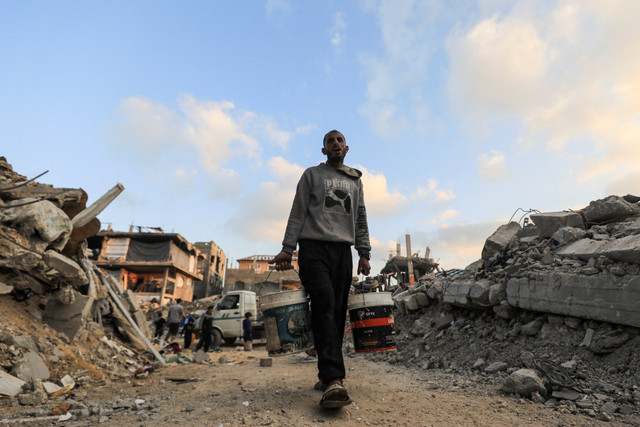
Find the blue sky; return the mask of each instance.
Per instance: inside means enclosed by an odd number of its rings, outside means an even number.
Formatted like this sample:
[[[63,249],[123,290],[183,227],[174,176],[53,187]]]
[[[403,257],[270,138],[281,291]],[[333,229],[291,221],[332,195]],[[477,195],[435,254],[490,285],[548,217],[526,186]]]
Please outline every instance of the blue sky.
[[[99,217],[103,224],[123,231],[134,225],[180,233],[192,242],[214,240],[232,261],[252,254],[278,254],[297,180],[305,168],[322,162],[322,135],[333,128],[343,131],[350,149],[345,162],[362,170],[373,246],[373,273],[378,272],[398,241],[404,246],[406,233],[412,234],[412,249],[423,254],[427,245],[444,268],[462,268],[479,257],[484,240],[519,208],[552,211],[578,208],[610,194],[640,194],[640,3],[619,1],[346,1],[187,1],[95,1],[17,2],[0,0],[0,150],[17,172],[29,177],[51,170],[38,181],[60,187],[83,188],[93,202],[119,181],[126,189]]]

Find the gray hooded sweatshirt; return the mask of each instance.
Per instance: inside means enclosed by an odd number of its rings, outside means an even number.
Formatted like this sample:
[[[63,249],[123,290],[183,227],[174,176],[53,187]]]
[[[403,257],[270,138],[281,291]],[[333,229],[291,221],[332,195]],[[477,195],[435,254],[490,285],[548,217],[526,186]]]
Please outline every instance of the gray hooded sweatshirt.
[[[306,239],[354,244],[359,255],[368,258],[371,249],[367,222],[362,183],[360,179],[362,172],[344,165],[340,170],[322,163],[317,166],[306,169],[298,183],[283,242],[283,251],[291,254],[295,250],[298,241]]]

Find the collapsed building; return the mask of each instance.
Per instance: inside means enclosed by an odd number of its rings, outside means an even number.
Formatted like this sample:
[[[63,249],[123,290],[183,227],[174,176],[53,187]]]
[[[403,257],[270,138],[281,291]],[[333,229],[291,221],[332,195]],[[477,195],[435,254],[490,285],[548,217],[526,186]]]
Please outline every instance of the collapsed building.
[[[637,413],[640,406],[640,223],[640,198],[628,195],[623,197],[613,196],[592,202],[584,209],[558,212],[532,212],[519,221],[502,225],[486,240],[480,259],[455,274],[424,277],[412,287],[395,292],[398,353],[390,355],[374,355],[373,358],[425,369],[444,369],[463,373],[468,378],[481,383],[493,383],[498,377],[505,392],[520,394],[551,408],[563,407],[609,422],[614,415]]]
[[[92,252],[87,247],[86,239],[99,233],[100,225],[97,215],[124,190],[119,183],[87,208],[88,195],[81,189],[57,188],[36,182],[16,173],[4,157],[0,157],[0,298],[3,328],[0,335],[0,397],[17,397],[23,405],[36,405],[46,400],[48,395],[59,393],[62,385],[47,381],[55,376],[59,382],[68,375],[62,369],[76,369],[74,381],[94,379],[121,372],[130,375],[132,371],[154,360],[163,365],[165,361],[149,341],[151,334],[149,324],[134,295],[110,274],[106,274],[88,259]],[[24,307],[29,316],[14,314],[10,301]]]

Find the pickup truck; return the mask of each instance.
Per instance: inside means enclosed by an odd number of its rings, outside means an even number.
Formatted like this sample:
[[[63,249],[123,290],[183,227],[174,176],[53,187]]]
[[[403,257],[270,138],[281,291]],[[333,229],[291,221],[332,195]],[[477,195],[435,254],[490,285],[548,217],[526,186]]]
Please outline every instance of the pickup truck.
[[[238,338],[243,336],[243,332],[242,323],[246,312],[252,312],[253,334],[254,339],[264,338],[264,326],[262,314],[258,309],[259,304],[257,295],[254,291],[238,290],[226,292],[216,305],[213,312],[213,331],[212,344],[214,348],[221,345],[222,341],[231,346]]]

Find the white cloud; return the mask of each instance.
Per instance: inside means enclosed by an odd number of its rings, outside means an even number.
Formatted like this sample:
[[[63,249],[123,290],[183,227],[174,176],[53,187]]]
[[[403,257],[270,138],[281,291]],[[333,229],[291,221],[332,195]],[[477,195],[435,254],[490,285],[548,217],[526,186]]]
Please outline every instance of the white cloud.
[[[441,223],[445,222],[451,219],[457,217],[461,215],[457,210],[452,209],[448,209],[438,215],[432,219],[432,223],[434,224]],[[448,225],[446,223],[442,225],[444,226],[442,227],[447,227]]]
[[[173,110],[166,106],[141,97],[129,97],[120,104],[118,111],[118,121],[114,127],[120,143],[145,155],[158,157],[165,154],[174,161],[176,156],[182,159],[190,158],[192,162],[198,163],[205,172],[215,178],[232,183],[228,180],[236,173],[227,167],[233,159],[239,158],[253,160],[256,164],[260,164],[261,142],[269,142],[285,149],[293,137],[310,131],[311,126],[301,126],[293,131],[282,130],[269,118],[254,112],[238,109],[231,101],[204,101],[188,95],[181,98],[178,104],[178,110]]]
[[[437,180],[433,179],[429,179],[426,187],[422,186],[417,186],[414,192],[411,196],[411,200],[418,200],[431,199],[432,202],[437,205],[444,204],[454,201],[456,198],[456,196],[451,189],[445,190],[438,188],[438,184]]]
[[[388,139],[398,139],[403,130],[410,128],[425,131],[432,127],[429,107],[420,82],[424,80],[432,54],[435,49],[435,44],[429,36],[435,30],[433,24],[438,14],[440,6],[438,2],[388,1],[368,5],[376,15],[380,24],[384,53],[380,57],[369,53],[361,53],[360,60],[363,70],[368,76],[366,102],[359,107],[359,112],[368,119],[371,127],[381,136]]]
[[[480,110],[484,114],[491,112],[506,114],[518,114],[535,105],[545,96],[544,87],[544,77],[547,72],[550,54],[546,45],[541,39],[535,26],[531,23],[516,17],[509,17],[500,21],[494,16],[479,23],[463,35],[455,34],[449,39],[448,48],[452,59],[451,72],[448,89],[455,103],[471,110]]]
[[[334,19],[332,27],[330,31],[331,35],[331,44],[335,46],[336,48],[340,48],[345,38],[344,32],[345,32],[347,27],[345,19],[344,14],[340,12],[335,12]]]
[[[381,218],[390,216],[408,207],[408,197],[399,192],[395,192],[388,189],[386,177],[383,173],[378,174],[369,171],[365,168],[360,166],[358,167],[363,173],[362,179],[364,190],[366,207],[368,215]]]
[[[485,154],[480,155],[477,160],[478,174],[484,181],[491,182],[499,181],[503,180],[509,176],[509,171],[506,162],[504,154],[496,150],[492,151],[490,156]]]
[[[572,163],[573,176],[583,182],[596,182],[600,186],[617,183],[625,176],[637,174],[640,155],[640,123],[637,118],[640,105],[640,43],[640,26],[636,25],[640,12],[640,3],[611,0],[606,2],[591,1],[583,2],[568,0],[554,4],[553,9],[537,8],[529,2],[518,3],[509,10],[498,12],[450,35],[447,46],[451,57],[451,73],[449,79],[449,91],[463,119],[475,118],[480,123],[495,122],[501,118],[515,118],[522,126],[517,139],[530,145],[541,144],[554,151],[555,158],[564,158]]]
[[[232,228],[236,233],[249,241],[260,241],[274,243],[280,243],[283,237],[294,196],[297,183],[305,169],[280,157],[275,157],[267,160],[267,166],[271,174],[276,178],[276,182],[264,182],[260,184],[259,188],[243,197],[237,204],[237,209],[228,222],[228,226]]]

